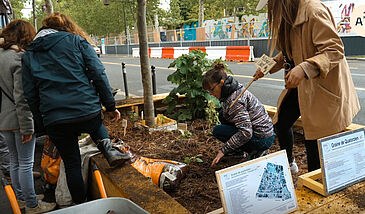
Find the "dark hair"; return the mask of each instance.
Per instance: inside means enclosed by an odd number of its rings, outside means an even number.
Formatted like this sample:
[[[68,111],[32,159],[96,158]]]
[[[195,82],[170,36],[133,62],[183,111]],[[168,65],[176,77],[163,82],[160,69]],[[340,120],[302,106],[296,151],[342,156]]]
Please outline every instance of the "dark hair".
[[[223,79],[224,81],[227,77],[226,69],[224,65],[225,64],[219,63],[211,65],[213,68],[205,73],[202,81],[203,89],[207,90],[210,89],[210,85],[213,83],[219,83],[219,81]]]
[[[6,50],[10,48],[13,44],[14,45],[18,46],[19,50],[24,49],[32,42],[36,34],[36,31],[32,25],[32,24],[26,21],[18,19],[11,21],[3,30],[0,35],[0,37],[4,39],[4,43],[0,44],[0,47]]]
[[[55,12],[50,15],[44,19],[43,18],[42,24],[42,28],[49,28],[54,29],[60,31],[65,31],[83,37],[84,39],[88,39],[85,32],[82,29],[82,28],[77,25],[71,18],[66,15],[61,13]]]

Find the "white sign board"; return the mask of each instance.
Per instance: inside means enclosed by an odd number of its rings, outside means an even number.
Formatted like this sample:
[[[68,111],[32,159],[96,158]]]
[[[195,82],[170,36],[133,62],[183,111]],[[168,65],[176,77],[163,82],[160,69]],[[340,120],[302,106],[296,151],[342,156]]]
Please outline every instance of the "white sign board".
[[[255,62],[256,67],[260,69],[263,73],[265,75],[275,66],[276,62],[270,57],[264,54],[260,57],[260,59]]]
[[[321,160],[322,173],[326,194],[330,194],[362,180],[365,178],[365,152],[364,129],[362,128],[356,130],[345,132],[324,138],[318,140],[318,144]]]
[[[216,176],[223,206],[225,213],[232,214],[237,214],[248,213],[255,214],[268,213],[272,214],[283,213],[288,213],[297,209],[298,205],[297,204],[296,196],[285,150],[283,150],[278,152],[259,158],[236,165],[222,170],[216,171]]]

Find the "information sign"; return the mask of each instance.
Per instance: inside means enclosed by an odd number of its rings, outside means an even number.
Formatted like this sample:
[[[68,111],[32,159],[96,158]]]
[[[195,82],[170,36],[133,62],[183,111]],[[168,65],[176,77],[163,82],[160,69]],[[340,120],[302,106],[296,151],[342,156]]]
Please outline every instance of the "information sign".
[[[221,199],[225,213],[232,214],[250,213],[255,214],[268,213],[272,214],[281,213],[290,213],[298,208],[296,196],[285,150],[283,150],[278,152],[259,158],[236,165],[216,172],[216,176],[218,183]]]
[[[323,138],[318,140],[318,144],[321,162],[323,183],[325,189],[326,195],[330,194],[365,179],[365,151],[364,128],[353,130],[354,131],[349,131]]]

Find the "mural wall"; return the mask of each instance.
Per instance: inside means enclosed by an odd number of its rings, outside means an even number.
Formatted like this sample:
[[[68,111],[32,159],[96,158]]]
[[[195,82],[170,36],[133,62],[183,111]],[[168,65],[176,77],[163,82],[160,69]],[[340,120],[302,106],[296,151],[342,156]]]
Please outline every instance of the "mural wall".
[[[239,39],[242,38],[255,38],[268,37],[268,31],[267,14],[263,13],[257,16],[252,15],[248,16],[244,15],[240,19],[232,17],[224,18],[216,20],[205,20],[203,24],[205,35],[205,40]],[[359,5],[365,4],[365,0],[321,0],[328,7],[329,7],[334,17],[338,33],[342,35],[357,35],[351,30],[350,21],[350,16],[356,6]],[[197,22],[190,25],[184,25],[184,40],[197,40],[197,33],[196,29],[198,26]]]
[[[329,7],[334,17],[337,28],[337,30],[339,34],[350,35],[356,35],[352,30],[350,24],[350,18],[351,14],[356,6],[363,5],[365,4],[365,0],[329,0],[325,1],[321,1],[328,7]]]
[[[223,39],[251,38],[260,37],[266,37],[268,34],[267,21],[266,23],[267,18],[267,14],[262,13],[258,16],[242,16],[240,21],[238,18],[230,17],[217,20],[208,20],[204,21],[205,35],[207,40]]]

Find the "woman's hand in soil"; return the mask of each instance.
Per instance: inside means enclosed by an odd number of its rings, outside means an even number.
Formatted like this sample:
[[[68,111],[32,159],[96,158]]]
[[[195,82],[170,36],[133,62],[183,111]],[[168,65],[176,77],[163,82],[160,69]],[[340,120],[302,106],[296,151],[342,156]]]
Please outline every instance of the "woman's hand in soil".
[[[110,118],[112,122],[118,121],[119,120],[121,116],[119,111],[116,109],[116,110],[109,112],[105,112],[105,114],[108,115],[106,116]]]
[[[262,72],[260,68],[258,69],[257,69],[255,74],[253,75],[254,79],[254,81],[255,81],[263,77],[264,77],[264,73]]]
[[[218,163],[224,155],[224,153],[220,150],[219,150],[217,155],[213,161],[212,160],[211,167],[212,167],[216,165],[217,163],[218,165]]]
[[[32,139],[33,135],[31,134],[22,134],[22,144],[26,144],[27,143]]]
[[[285,77],[285,87],[288,88],[296,88],[305,77],[305,73],[301,67],[299,66],[295,66]]]

